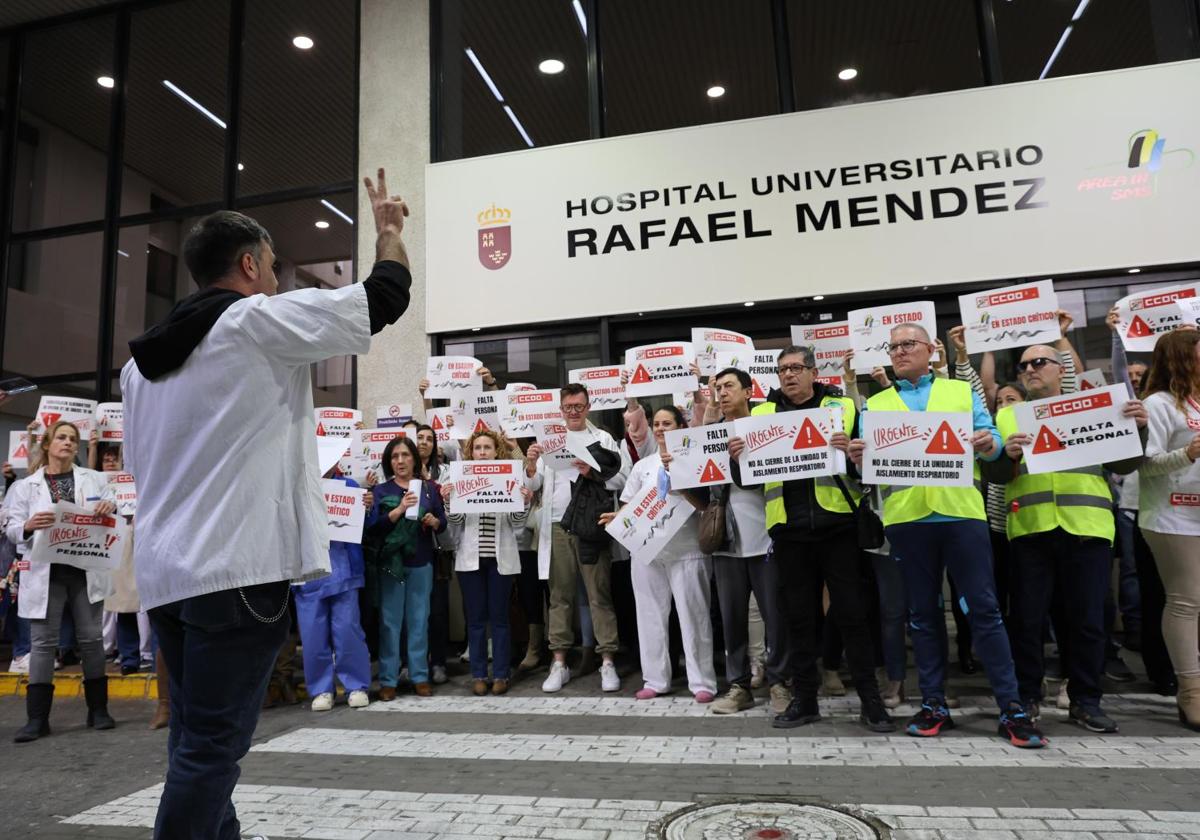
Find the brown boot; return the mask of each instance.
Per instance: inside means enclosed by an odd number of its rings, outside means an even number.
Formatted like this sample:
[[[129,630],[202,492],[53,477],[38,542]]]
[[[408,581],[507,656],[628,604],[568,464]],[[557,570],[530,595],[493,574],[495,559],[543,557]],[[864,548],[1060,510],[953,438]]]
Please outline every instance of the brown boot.
[[[157,705],[149,727],[153,730],[160,729],[168,726],[170,717],[169,680],[161,650],[157,653],[155,666],[157,687]]]
[[[529,632],[529,640],[526,655],[517,667],[519,672],[526,672],[534,670],[542,665],[542,652],[545,641],[544,624],[531,624],[528,626]]]
[[[417,696],[422,697],[429,697],[433,695],[432,685],[427,682],[422,682],[415,685],[414,690]]]
[[[488,692],[488,685],[486,681],[482,679],[474,679],[472,688],[474,696],[485,696]]]
[[[492,694],[495,696],[500,696],[506,694],[509,688],[509,684],[508,680],[502,679],[496,679],[492,686]]]
[[[1177,676],[1178,684],[1177,702],[1180,720],[1185,727],[1195,731],[1200,731],[1200,678]]]

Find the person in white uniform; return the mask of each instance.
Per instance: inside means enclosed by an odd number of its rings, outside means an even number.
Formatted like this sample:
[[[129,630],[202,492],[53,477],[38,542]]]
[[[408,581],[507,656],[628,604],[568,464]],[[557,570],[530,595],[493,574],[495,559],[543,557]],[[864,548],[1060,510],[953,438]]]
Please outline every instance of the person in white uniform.
[[[171,706],[167,772],[153,836],[162,840],[228,840],[239,836],[239,823],[230,798],[239,774],[238,762],[249,748],[274,660],[288,630],[289,584],[327,575],[330,570],[325,512],[317,456],[310,365],[330,357],[368,352],[371,336],[397,320],[408,306],[411,281],[402,234],[407,207],[398,196],[389,196],[381,168],[377,186],[365,179],[377,229],[376,262],[367,280],[335,290],[303,289],[278,295],[274,247],[268,232],[251,217],[224,210],[201,219],[183,245],[186,265],[201,290],[180,302],[163,322],[130,343],[132,359],[122,370],[126,467],[136,478],[139,496],[134,557],[138,589],[156,631],[170,677]]]

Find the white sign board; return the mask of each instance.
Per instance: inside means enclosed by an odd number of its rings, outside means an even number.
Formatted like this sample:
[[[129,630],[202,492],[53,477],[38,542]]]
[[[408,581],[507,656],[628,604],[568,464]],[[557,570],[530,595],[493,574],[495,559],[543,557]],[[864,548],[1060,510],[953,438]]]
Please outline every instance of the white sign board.
[[[357,429],[354,434],[352,476],[359,481],[365,481],[367,473],[374,470],[378,479],[382,480],[381,461],[383,453],[388,444],[397,437],[405,437],[404,429]]]
[[[94,572],[110,572],[118,566],[124,551],[123,540],[128,538],[124,520],[114,515],[98,515],[87,509],[61,500],[52,509],[55,517],[53,525],[36,533],[28,559],[31,566],[54,563],[63,564]]]
[[[591,411],[618,409],[624,409],[626,405],[625,387],[621,383],[622,368],[618,366],[603,366],[572,370],[568,372],[568,382],[583,384],[588,390]]]
[[[536,441],[542,450],[541,458],[546,467],[553,470],[577,474],[578,471],[574,464],[578,457],[567,447],[568,429],[561,420],[542,421],[537,424]]]
[[[127,472],[109,472],[104,474],[109,484],[113,489],[115,496],[114,500],[117,506],[117,513],[123,516],[136,516],[137,502],[136,482],[133,475]]]
[[[1176,305],[1182,318],[1182,324],[1196,329],[1200,329],[1200,297],[1194,298],[1181,298],[1176,301]]]
[[[851,350],[849,320],[809,326],[795,325],[791,327],[792,343],[797,346],[812,348],[817,368],[816,376],[822,381],[827,382],[830,378],[837,377],[839,386],[844,368],[843,360],[846,354]],[[870,367],[863,372],[870,372]]]
[[[671,489],[676,490],[732,483],[728,445],[730,424],[713,424],[691,428],[670,430],[665,433],[665,443],[672,460],[668,468]]]
[[[1129,398],[1127,388],[1121,384],[1090,390],[1084,394],[1066,395],[1016,404],[1013,409],[1019,430],[1033,436],[1033,443],[1022,448],[1029,473],[1036,474],[1096,465],[1141,456],[1143,451],[1135,420],[1121,416],[1121,409]]]
[[[1102,370],[1098,369],[1090,369],[1079,374],[1078,377],[1079,381],[1078,388],[1081,391],[1105,387],[1108,383]]]
[[[1183,313],[1176,301],[1200,298],[1200,284],[1188,284],[1148,290],[1140,290],[1119,300],[1116,305],[1118,330],[1126,352],[1152,352],[1159,335],[1170,331],[1185,323]]]
[[[625,391],[627,397],[639,397],[671,394],[678,391],[694,391],[699,387],[698,377],[691,372],[690,366],[695,360],[693,345],[688,342],[668,342],[629,348],[625,354],[625,366],[629,373],[629,379]]]
[[[351,450],[351,436],[325,436],[316,436],[319,475],[324,476],[334,465],[349,464],[352,457]]]
[[[98,403],[96,408],[95,422],[99,443],[121,443],[123,439],[123,408],[121,403],[117,402]]]
[[[28,469],[29,450],[28,445],[28,433],[24,431],[10,431],[7,461],[14,469]]]
[[[446,444],[454,440],[464,440],[470,435],[463,432],[453,420],[453,409],[449,407],[431,409],[426,412],[429,426],[433,429],[439,446]]]
[[[623,506],[605,529],[614,539],[629,551],[635,561],[651,563],[696,510],[681,494],[668,493],[666,498],[660,497],[656,486],[652,486]]]
[[[77,426],[83,443],[87,440],[93,426],[97,402],[92,400],[45,395],[41,397],[36,417],[42,431],[48,430],[50,426],[59,421],[71,422]]]
[[[503,398],[503,392],[491,391],[469,393],[454,397],[451,405],[456,433],[469,437],[473,432],[485,429],[501,431],[499,416],[500,402]]]
[[[525,509],[521,490],[524,485],[524,466],[522,461],[455,461],[450,464],[450,477],[453,489],[449,504],[449,512],[454,514],[519,512]]]
[[[848,314],[851,348],[855,351],[854,364],[856,370],[869,371],[875,367],[885,367],[891,364],[888,348],[891,342],[890,334],[892,329],[903,324],[916,324],[926,328],[932,344],[938,338],[934,303],[930,301],[917,301],[908,303],[852,310]]]
[[[710,328],[692,328],[692,344],[696,354],[696,359],[701,376],[713,376],[721,367],[717,361],[717,354],[723,352],[744,353],[748,356],[754,349],[753,341],[749,336],[726,330]]]
[[[376,428],[393,428],[403,426],[403,424],[413,419],[412,403],[393,403],[391,404],[377,406],[376,413]]]
[[[866,445],[862,465],[863,484],[916,486],[973,486],[974,451],[971,442],[973,424],[970,412],[943,412],[875,411],[863,411],[861,417],[862,435]]]
[[[743,440],[744,448],[738,460],[742,485],[755,485],[773,482],[833,475],[839,466],[831,440],[833,434],[841,429],[841,410],[827,407],[808,410],[779,412],[736,419],[733,423],[733,434]]]
[[[560,389],[533,389],[506,393],[500,415],[501,424],[504,431],[512,437],[533,437],[536,433],[536,424],[548,420],[562,420]]]
[[[349,438],[362,422],[362,414],[360,410],[336,407],[323,407],[315,409],[314,416],[316,424],[316,435],[321,436],[344,437]]]
[[[461,356],[437,356],[429,358],[427,363],[426,378],[429,384],[424,395],[426,399],[454,399],[465,393],[481,391],[483,387],[482,378],[477,371],[483,365],[477,358]]]
[[[968,353],[972,354],[1011,348],[1022,348],[1034,344],[1051,344],[1062,337],[1057,317],[1058,303],[1052,281],[1044,280],[1031,283],[966,294],[958,298]]]
[[[777,361],[781,350],[722,351],[715,354],[717,372],[732,367],[746,372],[751,376],[750,402],[764,402],[771,390],[779,387],[779,379],[777,371]]]
[[[346,482],[339,479],[323,479],[322,488],[327,514],[327,527],[329,540],[361,545],[365,518],[365,506],[364,499],[366,491],[348,486]]]
[[[672,404],[678,407],[683,413],[690,423],[694,412],[696,397],[696,390],[688,391],[674,392],[671,396]],[[712,394],[711,389],[707,386],[700,386],[699,390],[702,400],[707,404],[712,402]]]

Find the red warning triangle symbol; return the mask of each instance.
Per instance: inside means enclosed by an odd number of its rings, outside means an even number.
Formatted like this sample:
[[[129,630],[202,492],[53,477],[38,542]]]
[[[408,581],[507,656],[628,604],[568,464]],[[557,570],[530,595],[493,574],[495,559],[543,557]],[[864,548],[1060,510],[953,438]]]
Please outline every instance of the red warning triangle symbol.
[[[14,452],[9,457],[13,459],[28,458],[28,449],[25,443],[23,441]]]
[[[709,459],[706,464],[700,478],[702,483],[722,482],[726,480],[725,476],[713,460]]]
[[[829,442],[813,422],[811,418],[805,417],[803,426],[800,426],[800,431],[796,432],[796,440],[792,445],[792,449],[814,449],[820,446],[828,446]]]
[[[1063,450],[1067,447],[1060,438],[1051,431],[1048,427],[1043,425],[1038,431],[1032,451],[1033,454],[1041,454]]]
[[[438,415],[433,415],[430,426],[436,431],[441,430],[445,427],[441,419]]]
[[[751,400],[766,400],[766,395],[761,385],[757,379],[752,379],[752,391]]]
[[[1079,390],[1095,389],[1096,386],[1084,379],[1079,379]]]
[[[61,413],[55,413],[45,412],[41,415],[43,427],[47,429],[61,418]]]
[[[317,426],[316,433],[319,436],[324,436],[327,434],[322,423],[319,422]]]
[[[964,447],[947,421],[943,421],[930,440],[925,452],[929,454],[961,455],[966,453]]]
[[[630,380],[631,384],[644,384],[652,381],[652,378],[643,365],[639,364]]]
[[[1153,331],[1145,321],[1139,316],[1134,316],[1127,332],[1127,337],[1147,337],[1153,335]]]
[[[479,432],[477,431],[487,430],[489,427],[483,419],[478,419],[475,425],[474,431]]]

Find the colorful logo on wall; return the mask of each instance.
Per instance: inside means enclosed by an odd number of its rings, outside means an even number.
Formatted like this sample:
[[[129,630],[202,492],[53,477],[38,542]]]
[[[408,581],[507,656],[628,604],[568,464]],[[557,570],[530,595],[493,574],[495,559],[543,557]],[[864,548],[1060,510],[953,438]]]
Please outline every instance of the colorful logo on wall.
[[[506,208],[499,208],[494,203],[491,207],[477,214],[477,220],[479,227],[477,234],[478,255],[481,265],[490,270],[498,270],[508,263],[511,255],[511,211]]]
[[[1107,162],[1091,167],[1088,172],[1094,173],[1098,170],[1103,174],[1090,174],[1080,180],[1076,192],[1096,192],[1113,201],[1153,197],[1159,189],[1159,177],[1169,172],[1190,168],[1196,160],[1193,149],[1182,147],[1168,148],[1164,137],[1156,129],[1141,129],[1130,135],[1126,142],[1126,156],[1123,160]]]
[[[1137,132],[1130,138],[1129,149],[1128,168],[1135,169],[1145,166],[1150,172],[1156,172],[1161,168],[1163,152],[1165,147],[1165,138],[1160,136],[1154,129],[1148,129]]]

